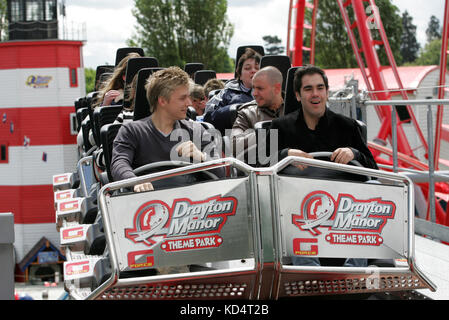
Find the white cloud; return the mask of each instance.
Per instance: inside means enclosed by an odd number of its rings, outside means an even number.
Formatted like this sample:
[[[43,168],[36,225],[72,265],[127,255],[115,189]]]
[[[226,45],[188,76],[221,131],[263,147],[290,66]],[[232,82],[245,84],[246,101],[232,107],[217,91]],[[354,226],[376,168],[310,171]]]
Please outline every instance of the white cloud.
[[[262,37],[266,35],[275,35],[282,39],[285,47],[287,34],[288,9],[289,5],[288,1],[281,2],[275,0],[265,1],[252,5],[228,6],[228,18],[234,25],[234,34],[228,52],[233,59],[236,53],[237,47],[241,45],[264,45]]]
[[[93,68],[106,62],[113,64],[115,60],[115,52],[118,48],[126,46],[126,40],[132,37],[136,23],[131,11],[134,6],[134,0],[66,0],[68,27],[72,22],[81,23],[85,22],[87,29],[87,40],[84,50],[84,66]],[[229,56],[234,57],[238,46],[248,44],[263,45],[262,36],[267,35],[275,35],[282,39],[282,45],[286,46],[289,0],[228,0],[228,18],[234,25],[234,34],[228,50]],[[398,7],[401,14],[406,9],[413,18],[413,22],[417,27],[417,38],[423,47],[425,41],[425,30],[431,15],[435,15],[440,21],[441,26],[443,22],[444,0],[423,1],[413,0],[391,0]]]
[[[426,42],[426,38],[425,31],[426,30],[431,16],[434,15],[438,18],[440,22],[440,26],[442,26],[444,22],[444,0],[417,1],[419,0],[410,1],[412,0],[392,0],[392,3],[398,7],[402,16],[402,14],[406,9],[408,11],[409,15],[413,17],[413,24],[417,26],[417,41],[421,44],[422,48]]]

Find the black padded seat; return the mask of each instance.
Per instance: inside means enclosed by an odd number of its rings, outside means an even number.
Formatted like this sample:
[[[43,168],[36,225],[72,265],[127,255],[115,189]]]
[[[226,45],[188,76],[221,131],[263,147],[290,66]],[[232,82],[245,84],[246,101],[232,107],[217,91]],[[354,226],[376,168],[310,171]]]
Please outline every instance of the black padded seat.
[[[155,67],[153,68],[144,68],[139,70],[138,73],[136,86],[135,103],[133,119],[135,121],[147,117],[151,114],[150,109],[149,103],[146,96],[145,84],[146,84],[148,78],[155,72],[165,68],[159,67]]]
[[[293,112],[301,108],[301,104],[296,98],[295,92],[294,89],[294,75],[298,67],[293,67],[288,70],[287,74],[285,90],[284,101],[285,108],[284,113],[287,114],[291,112]]]
[[[112,124],[107,124],[101,127],[100,132],[100,136],[101,142],[103,149],[105,163],[108,180],[108,182],[112,182],[113,180],[111,172],[111,164],[112,156],[113,142],[122,124],[114,124],[110,123]]]
[[[94,90],[97,91],[99,90],[99,85],[101,82],[101,76],[105,73],[113,73],[114,69],[114,66],[108,65],[99,65],[101,66],[97,66],[96,71],[95,82],[95,86]]]
[[[184,67],[184,71],[193,79],[193,77],[195,73],[196,72],[204,69],[204,64],[202,63],[197,62],[194,62],[190,63],[186,63]]]
[[[143,49],[138,47],[123,47],[125,48],[121,48],[117,49],[116,54],[115,66],[117,66],[123,58],[125,58],[128,54],[133,52],[137,53],[141,56],[144,57],[145,54]]]
[[[94,133],[94,138],[98,136],[98,142],[96,139],[96,145],[101,147],[100,134],[100,130],[102,126],[114,122],[118,115],[123,109],[121,105],[113,105],[109,106],[104,106],[95,108],[93,115],[93,120],[92,125]]]
[[[202,86],[210,79],[216,79],[216,72],[213,70],[199,70],[194,73],[194,82]]]
[[[285,91],[285,90],[287,79],[288,70],[292,67],[290,57],[289,57],[285,55],[266,55],[264,56],[263,56],[260,63],[260,67],[261,69],[268,66],[273,66],[275,67],[282,73],[283,77],[282,90]]]

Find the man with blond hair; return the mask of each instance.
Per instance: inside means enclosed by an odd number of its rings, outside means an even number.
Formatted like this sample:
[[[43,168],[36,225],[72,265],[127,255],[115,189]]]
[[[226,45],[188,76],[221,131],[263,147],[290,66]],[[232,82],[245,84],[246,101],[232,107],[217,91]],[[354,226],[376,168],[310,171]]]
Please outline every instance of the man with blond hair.
[[[114,181],[136,177],[132,169],[151,163],[172,160],[179,160],[199,162],[208,160],[211,156],[201,151],[213,141],[209,134],[200,123],[186,120],[186,112],[191,103],[189,91],[189,76],[184,71],[177,67],[170,67],[154,73],[147,81],[146,88],[147,98],[149,102],[151,114],[149,117],[136,121],[129,122],[121,127],[113,143],[113,148],[111,166],[111,171]],[[134,191],[139,192],[153,190],[153,185],[149,183],[144,183],[134,186]],[[201,141],[196,145],[192,142],[194,135],[199,135]],[[221,171],[213,173],[221,175]]]

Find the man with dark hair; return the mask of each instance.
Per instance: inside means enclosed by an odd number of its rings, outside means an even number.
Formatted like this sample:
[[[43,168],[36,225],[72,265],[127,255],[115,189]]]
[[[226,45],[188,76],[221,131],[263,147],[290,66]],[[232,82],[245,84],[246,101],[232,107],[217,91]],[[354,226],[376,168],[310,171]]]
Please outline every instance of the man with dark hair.
[[[301,103],[302,107],[284,117],[273,120],[270,129],[278,132],[278,150],[280,159],[290,156],[312,158],[310,153],[323,151],[332,152],[331,161],[342,164],[347,164],[352,160],[357,160],[363,167],[378,169],[377,165],[371,153],[362,138],[359,126],[355,120],[333,112],[327,108],[326,104],[328,99],[329,89],[327,78],[323,70],[314,66],[308,65],[300,68],[295,72],[294,87],[297,100]],[[308,265],[315,266],[320,265],[319,258],[295,256],[291,259],[294,265]],[[367,259],[351,259],[346,259],[345,266],[353,266],[362,267],[367,265]],[[303,165],[298,165],[299,169],[304,169]]]
[[[295,72],[294,85],[296,97],[301,104],[302,108],[272,122],[271,129],[278,129],[278,140],[279,158],[281,159],[287,156],[298,156],[312,158],[308,153],[323,151],[333,152],[330,160],[337,163],[346,164],[352,160],[356,160],[365,167],[377,169],[378,168],[371,153],[362,138],[359,126],[355,120],[333,112],[326,107],[329,91],[328,80],[323,70],[314,66],[308,65],[300,68]]]

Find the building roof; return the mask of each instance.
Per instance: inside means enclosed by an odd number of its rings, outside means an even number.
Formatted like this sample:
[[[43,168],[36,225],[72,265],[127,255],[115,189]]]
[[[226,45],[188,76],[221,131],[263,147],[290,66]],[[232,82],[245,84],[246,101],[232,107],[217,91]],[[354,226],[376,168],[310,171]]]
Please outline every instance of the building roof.
[[[426,76],[431,72],[439,69],[439,67],[435,65],[431,65],[429,66],[404,66],[398,67],[399,75],[404,89],[411,89],[412,92],[417,88]],[[328,77],[330,90],[335,91],[344,88],[346,80],[352,76],[359,82],[359,90],[367,90],[367,88],[361,72],[359,68],[345,68],[343,69],[325,69],[326,74]],[[382,72],[388,89],[392,90],[399,89],[391,67],[383,67]],[[228,80],[234,77],[233,73],[217,73],[217,79]],[[369,70],[367,68],[365,73],[369,74]]]
[[[65,260],[65,258],[57,247],[50,242],[46,237],[42,237],[33,247],[26,255],[18,265],[18,266],[22,272],[32,263],[35,262],[38,257],[39,252],[46,250],[48,248],[56,252],[61,260]]]
[[[398,67],[398,72],[404,89],[416,89],[427,75],[431,72],[440,68],[434,64],[429,66],[404,66]],[[367,88],[361,72],[359,68],[349,68],[347,69],[327,69],[325,70],[327,77],[328,75],[330,89],[334,91],[343,88],[345,85],[345,80],[353,75],[354,79],[359,81],[359,90],[367,90]],[[387,87],[389,90],[399,89],[391,67],[384,67],[381,71]],[[367,68],[365,73],[369,74],[369,70]]]

